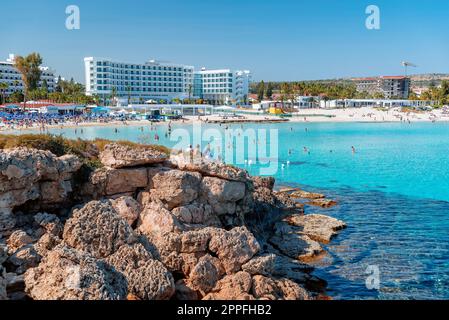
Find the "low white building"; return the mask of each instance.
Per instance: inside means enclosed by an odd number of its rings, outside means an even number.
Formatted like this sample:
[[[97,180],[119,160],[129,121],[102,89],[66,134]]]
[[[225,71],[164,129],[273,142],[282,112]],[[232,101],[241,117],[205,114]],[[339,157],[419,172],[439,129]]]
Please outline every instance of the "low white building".
[[[0,83],[6,83],[9,87],[4,91],[5,96],[8,96],[15,92],[19,92],[23,93],[24,89],[24,86],[21,73],[14,67],[15,54],[10,54],[8,59],[5,61],[0,61]],[[41,73],[41,78],[39,85],[41,88],[45,80],[47,84],[48,92],[54,92],[55,88],[55,79],[54,72],[48,67],[42,66],[40,67]]]
[[[350,108],[372,107],[385,108],[405,107],[416,108],[421,108],[435,105],[434,101],[410,100],[402,100],[380,99],[343,99],[341,100],[324,100],[320,101],[320,107],[324,109]]]

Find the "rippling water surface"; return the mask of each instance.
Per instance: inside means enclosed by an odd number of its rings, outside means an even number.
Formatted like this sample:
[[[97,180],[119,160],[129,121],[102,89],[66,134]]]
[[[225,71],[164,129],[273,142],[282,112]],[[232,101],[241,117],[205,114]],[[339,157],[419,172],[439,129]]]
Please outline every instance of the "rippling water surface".
[[[295,124],[286,124],[246,125],[243,128],[276,129],[279,133],[279,169],[276,176],[279,185],[303,186],[311,190],[322,192],[339,202],[338,206],[326,210],[309,207],[306,211],[331,215],[347,222],[348,226],[327,248],[330,254],[317,266],[317,275],[329,280],[329,294],[339,299],[449,299],[449,123],[418,123],[410,124],[391,123],[377,124],[347,123]],[[142,133],[139,127],[120,128],[117,134],[112,127],[83,128],[83,135],[79,129],[55,130],[52,133],[62,133],[69,137],[123,139],[149,142],[155,134],[146,127]],[[368,266],[376,266],[380,272],[380,290],[368,290],[365,284],[367,276],[365,272]],[[166,127],[162,126],[157,130],[163,144],[173,147],[174,143],[165,137]],[[259,168],[255,165],[246,168],[252,173],[257,174]],[[352,153],[351,146],[356,148],[356,154]],[[174,124],[174,130],[183,126]]]

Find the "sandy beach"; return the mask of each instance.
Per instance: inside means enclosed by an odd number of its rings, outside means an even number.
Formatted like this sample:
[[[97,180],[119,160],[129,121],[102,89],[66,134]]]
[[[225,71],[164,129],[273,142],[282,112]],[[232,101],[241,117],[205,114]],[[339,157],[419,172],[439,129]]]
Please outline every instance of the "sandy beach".
[[[335,109],[331,110],[321,109],[307,109],[301,110],[290,117],[283,117],[266,114],[246,114],[240,113],[235,117],[231,115],[224,116],[218,114],[199,117],[197,116],[185,116],[182,121],[176,121],[173,123],[191,124],[200,122],[205,123],[255,123],[286,122],[284,121],[309,123],[322,122],[365,122],[369,123],[390,122],[434,122],[449,121],[449,114],[443,114],[442,110],[425,111],[417,112],[403,112],[399,109],[393,109],[386,111],[370,108],[352,108],[348,109]],[[136,121],[83,122],[79,123],[69,122],[62,124],[45,126],[47,129],[58,128],[69,128],[90,127],[95,126],[99,127],[106,126],[118,127],[127,125],[134,126],[149,126],[149,120],[134,120]],[[0,128],[0,132],[5,133],[13,133],[19,131],[40,130],[39,126],[29,127],[10,127],[4,126]],[[168,122],[153,122],[153,125],[166,125]]]

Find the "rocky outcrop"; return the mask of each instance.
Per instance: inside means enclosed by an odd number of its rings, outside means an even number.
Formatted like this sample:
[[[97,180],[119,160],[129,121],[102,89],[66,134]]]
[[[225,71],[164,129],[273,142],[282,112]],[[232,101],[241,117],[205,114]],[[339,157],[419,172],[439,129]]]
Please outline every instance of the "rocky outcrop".
[[[175,287],[174,280],[171,274],[160,261],[154,260],[149,252],[140,244],[136,244],[132,246],[125,245],[105,260],[106,262],[124,275],[128,284],[128,293],[133,295],[142,300],[169,300],[175,291]]]
[[[291,225],[301,228],[301,233],[307,236],[316,241],[324,243],[329,243],[332,237],[336,236],[338,232],[346,227],[346,225],[344,222],[331,217],[317,214],[311,214],[309,215],[293,215],[286,218],[286,221]]]
[[[114,143],[105,146],[104,150],[100,153],[99,157],[104,166],[117,169],[119,168],[132,167],[155,164],[162,163],[168,159],[168,154],[149,146],[133,147],[123,144]]]
[[[0,301],[5,300],[7,300],[7,295],[6,288],[7,282],[5,278],[5,270],[4,270],[2,265],[0,263]]]
[[[205,176],[214,177],[230,181],[248,182],[250,179],[248,172],[244,170],[239,168],[226,165],[221,163],[215,162],[205,161],[202,159],[195,159],[193,162],[182,154],[172,155],[170,158],[170,163],[174,166],[184,171],[197,172]]]
[[[0,150],[0,234],[5,236],[10,234],[16,223],[16,219],[13,213],[14,208],[21,206],[28,202],[33,201],[36,208],[54,208],[67,201],[73,189],[73,175],[81,168],[81,163],[76,156],[66,155],[61,157],[57,157],[50,152],[25,148],[17,148],[9,150]]]
[[[136,241],[136,237],[130,225],[123,219],[119,215],[114,209],[110,201],[94,201],[89,203],[81,209],[75,209],[72,216],[66,223],[64,228],[63,237],[64,242],[71,247],[78,250],[89,254],[96,258],[105,258],[117,251],[123,245],[132,243]]]
[[[127,294],[127,283],[125,277],[107,264],[97,260],[89,254],[81,252],[63,245],[59,245],[46,256],[38,267],[30,269],[26,272],[25,277],[26,291],[30,297],[36,300],[121,300],[126,298]]]
[[[325,199],[314,199],[306,203],[309,205],[325,208],[329,208],[334,206],[338,204],[335,200]]]
[[[116,212],[123,218],[127,221],[130,226],[133,226],[139,218],[142,210],[140,203],[133,198],[128,196],[126,197],[121,197],[112,201],[112,205]]]
[[[82,185],[74,185],[75,178],[79,178],[80,161],[74,156],[57,157],[48,152],[24,149],[0,151],[0,233],[5,239],[5,245],[0,236],[0,265],[7,265],[8,271],[5,290],[1,287],[6,275],[0,273],[0,295],[15,299],[99,299],[103,300],[232,299],[246,300],[263,299],[305,300],[314,298],[315,291],[309,292],[304,288],[321,290],[325,283],[309,273],[314,269],[306,263],[324,251],[320,243],[328,242],[344,225],[341,221],[318,215],[304,216],[304,205],[298,202],[286,192],[273,192],[275,182],[273,178],[250,177],[245,170],[195,158],[187,161],[180,153],[167,160],[166,155],[153,148],[135,148],[119,144],[110,144],[99,156],[105,166],[87,175]]]

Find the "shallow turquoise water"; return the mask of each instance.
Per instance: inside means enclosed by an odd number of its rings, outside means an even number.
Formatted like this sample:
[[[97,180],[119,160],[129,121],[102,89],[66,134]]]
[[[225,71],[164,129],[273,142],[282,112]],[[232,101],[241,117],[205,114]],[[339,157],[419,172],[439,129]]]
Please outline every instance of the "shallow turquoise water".
[[[349,226],[328,247],[330,254],[317,268],[317,273],[329,281],[329,293],[338,299],[449,299],[449,123],[415,123],[411,124],[391,123],[376,124],[358,123],[335,123],[298,124],[286,123],[280,124],[246,125],[242,128],[277,129],[279,136],[279,166],[275,176],[279,185],[295,185],[326,193],[331,198],[338,199],[339,205],[329,210],[307,208],[308,212],[317,212],[331,215],[347,222]],[[154,142],[155,132],[146,127],[141,131],[139,127],[120,128],[117,134],[112,127],[83,128],[83,133],[78,129],[53,130],[52,133],[63,133],[68,137],[123,139],[145,142]],[[380,290],[368,290],[365,285],[366,276],[365,271],[368,266],[377,266],[380,272]],[[164,125],[156,130],[161,138],[159,143],[169,146],[176,144],[164,135],[168,128]],[[255,163],[251,166],[240,164],[254,174],[259,174],[260,165]],[[241,125],[233,125],[230,129],[238,129]],[[352,152],[351,146],[356,147],[356,154]],[[183,127],[174,124],[173,129]],[[228,149],[225,143],[221,150]]]

